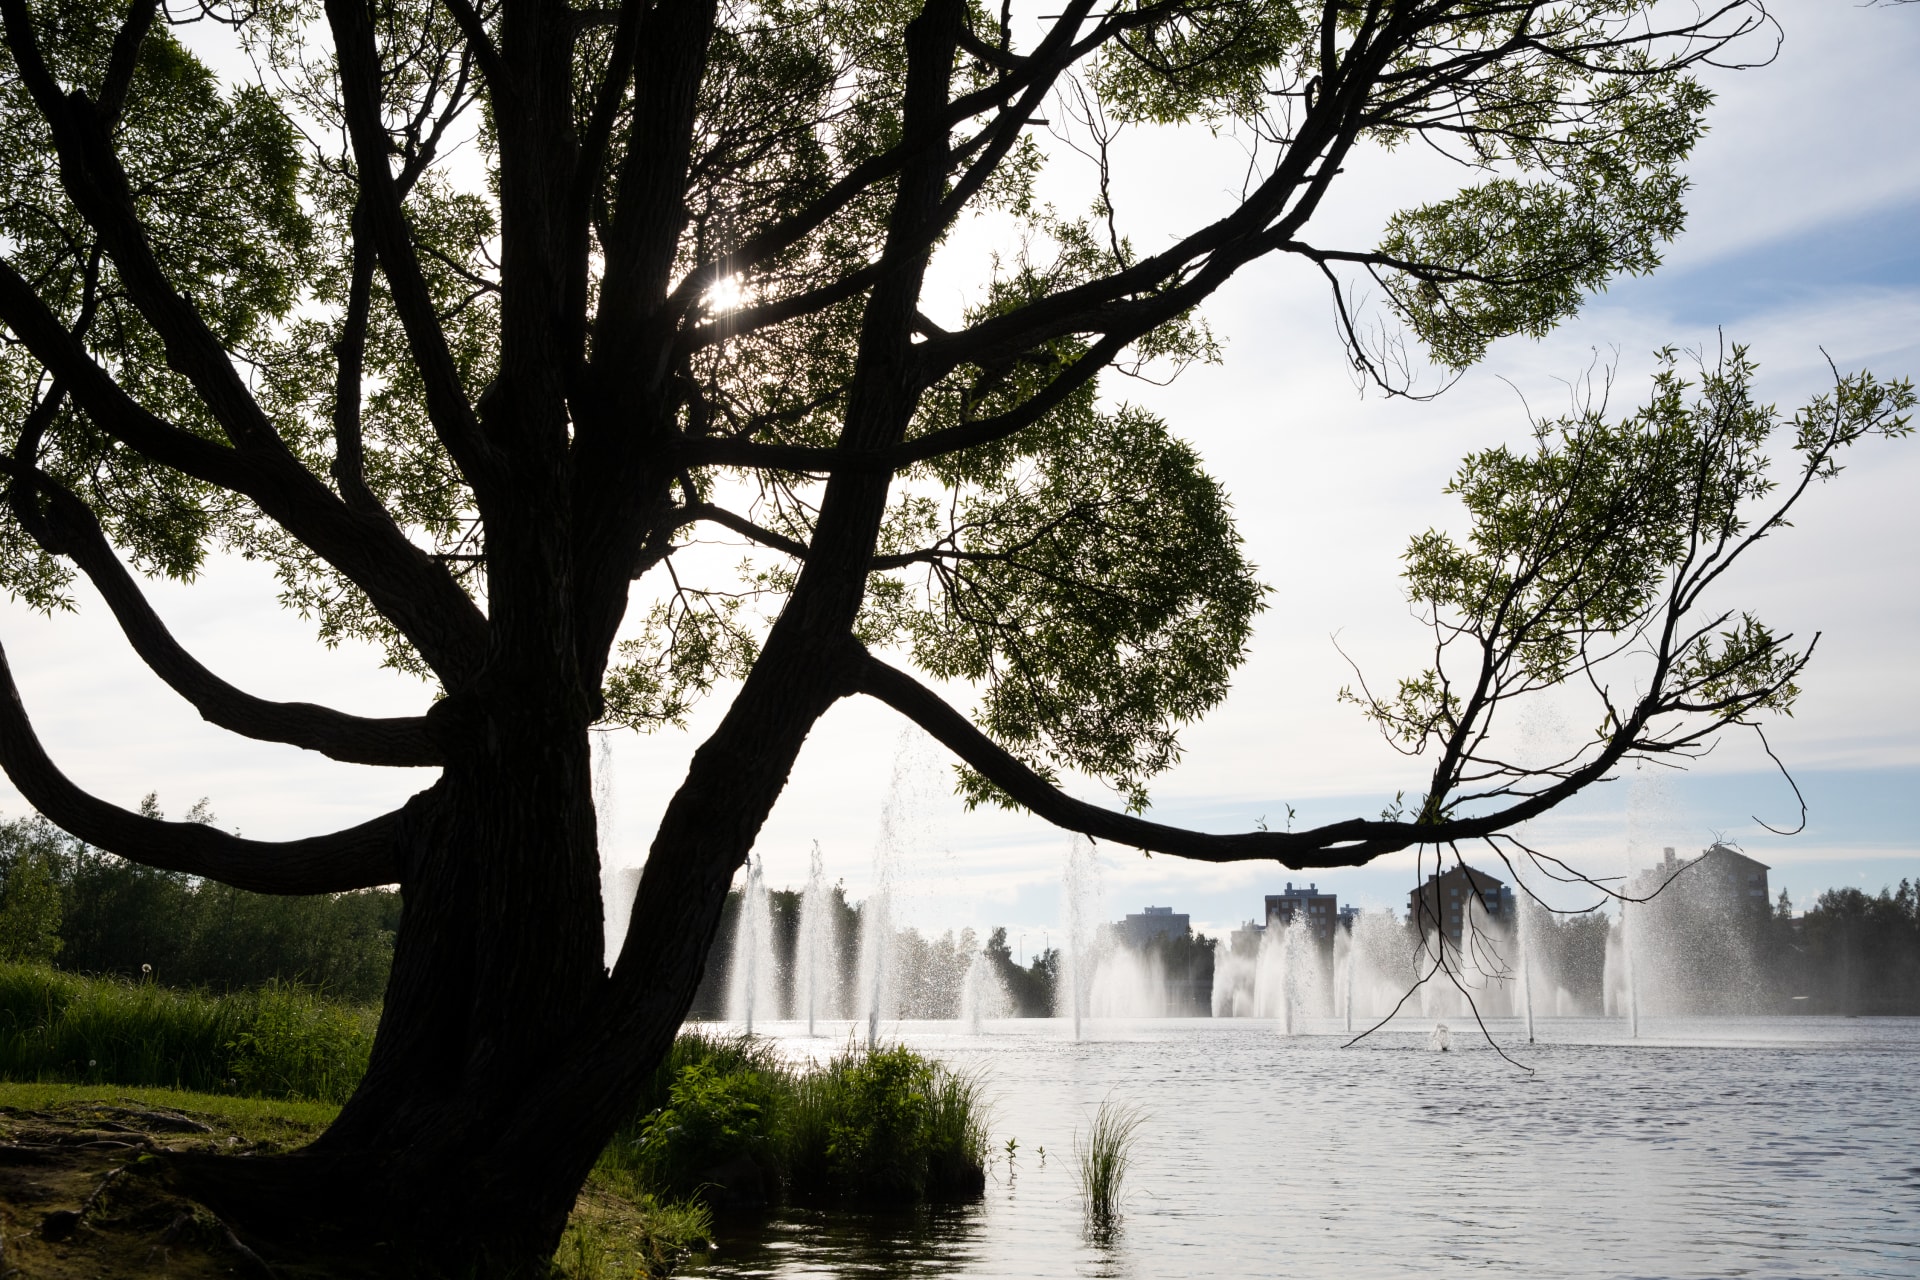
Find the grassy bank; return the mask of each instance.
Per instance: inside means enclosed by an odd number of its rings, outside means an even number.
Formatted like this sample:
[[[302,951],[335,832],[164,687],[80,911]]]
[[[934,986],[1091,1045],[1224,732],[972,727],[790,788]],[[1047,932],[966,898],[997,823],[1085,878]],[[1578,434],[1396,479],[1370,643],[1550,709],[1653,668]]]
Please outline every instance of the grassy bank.
[[[83,977],[30,965],[0,965],[0,1078],[18,1081],[54,1081],[172,1087],[207,1093],[344,1102],[366,1069],[377,1013],[374,1008],[336,1004],[296,988],[274,985],[252,991],[218,995],[117,979]]]
[[[977,1196],[984,1186],[988,1123],[976,1080],[903,1048],[845,1050],[822,1065],[787,1064],[764,1039],[688,1032],[660,1066],[632,1120],[615,1135],[587,1182],[555,1259],[555,1272],[574,1280],[664,1275],[712,1235],[711,1209],[749,1209],[783,1201],[893,1205]],[[35,965],[0,965],[0,1112],[50,1118],[98,1104],[193,1116],[260,1151],[294,1149],[324,1130],[366,1070],[378,1008],[337,1004],[288,985],[223,995],[61,973]]]
[[[691,1033],[682,1036],[592,1173],[555,1261],[557,1273],[580,1280],[619,1275],[661,1275],[711,1236],[710,1208],[751,1208],[779,1202],[897,1205],[968,1198],[984,1189],[986,1114],[977,1080],[898,1046],[870,1052],[849,1048],[822,1065],[789,1065],[764,1040]],[[96,1104],[192,1114],[256,1147],[283,1149],[304,1143],[330,1123],[366,1068],[378,1009],[334,1003],[283,985],[224,995],[61,973],[40,966],[0,965],[0,1110],[38,1116]]]
[[[302,1144],[325,1128],[338,1114],[339,1106],[331,1103],[207,1094],[172,1088],[40,1081],[30,1082],[0,1080],[0,1110],[19,1112],[53,1111],[84,1103],[106,1103],[135,1106],[157,1111],[190,1113],[215,1119],[227,1130],[251,1142],[286,1146]]]

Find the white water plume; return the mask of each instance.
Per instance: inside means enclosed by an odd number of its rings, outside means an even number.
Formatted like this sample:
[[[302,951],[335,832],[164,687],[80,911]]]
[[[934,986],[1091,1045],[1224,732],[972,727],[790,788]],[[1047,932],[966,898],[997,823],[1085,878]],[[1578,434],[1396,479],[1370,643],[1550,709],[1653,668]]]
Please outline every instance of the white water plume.
[[[760,859],[750,859],[746,881],[742,889],[728,989],[727,1019],[742,1024],[750,1035],[757,1017],[763,1022],[777,1019],[781,1013],[777,1006],[779,984],[773,943],[771,908]]]
[[[880,1021],[899,1018],[896,944],[893,911],[894,884],[899,865],[907,852],[912,816],[910,747],[905,743],[896,759],[891,786],[881,812],[880,829],[874,852],[872,884],[860,912],[860,938],[856,1003],[859,1016],[866,1022],[868,1048],[877,1045]]]
[[[596,737],[591,772],[597,848],[600,863],[604,943],[603,961],[610,968],[615,962],[626,935],[641,875],[641,868],[620,865],[612,858],[616,813],[613,786],[614,765],[611,734],[602,732]]]
[[[1099,898],[1098,873],[1095,850],[1090,839],[1076,834],[1070,842],[1063,878],[1063,897],[1067,915],[1067,948],[1061,959],[1055,999],[1055,1016],[1071,1016],[1074,1039],[1080,1039],[1088,1012],[1096,959],[1094,953],[1094,920]]]
[[[1414,951],[1405,927],[1389,911],[1365,910],[1356,915],[1348,935],[1348,968],[1341,985],[1350,991],[1355,1022],[1369,1025],[1391,1013],[1415,981]]]
[[[1013,1011],[1011,997],[995,965],[985,951],[975,951],[963,981],[960,1004],[960,1018],[976,1034],[981,1033],[985,1021],[1010,1017]]]
[[[795,963],[793,1016],[806,1018],[808,1036],[815,1035],[816,1020],[840,1017],[843,992],[838,931],[833,893],[827,884],[821,847],[816,840],[811,850],[808,880],[802,895]]]
[[[1158,953],[1110,943],[1097,949],[1086,1002],[1087,1016],[1094,1018],[1156,1018],[1168,1016],[1168,983],[1164,964]]]

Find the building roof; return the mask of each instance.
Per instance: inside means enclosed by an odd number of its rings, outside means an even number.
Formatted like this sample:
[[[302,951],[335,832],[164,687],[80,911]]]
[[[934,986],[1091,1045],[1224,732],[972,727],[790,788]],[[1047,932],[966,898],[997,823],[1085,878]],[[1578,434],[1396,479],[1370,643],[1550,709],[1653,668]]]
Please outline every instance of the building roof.
[[[1717,841],[1692,861],[1699,861],[1711,856],[1715,856],[1738,863],[1748,864],[1761,870],[1770,870],[1770,866],[1759,862],[1755,859],[1732,847]]]
[[[1486,888],[1504,888],[1506,882],[1491,874],[1464,863],[1460,863],[1445,871],[1429,875],[1423,887],[1438,884],[1457,878],[1465,878],[1477,889],[1484,893]],[[1417,888],[1414,893],[1421,892]]]

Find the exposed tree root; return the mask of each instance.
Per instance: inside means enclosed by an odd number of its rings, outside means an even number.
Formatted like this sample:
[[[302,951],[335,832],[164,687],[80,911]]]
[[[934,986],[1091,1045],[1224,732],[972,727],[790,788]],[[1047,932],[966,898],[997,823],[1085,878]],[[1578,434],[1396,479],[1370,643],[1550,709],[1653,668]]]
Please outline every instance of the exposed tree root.
[[[244,1140],[217,1120],[131,1106],[84,1102],[55,1105],[35,1112],[0,1108],[0,1277],[64,1280],[68,1278],[166,1275],[184,1280],[241,1275],[327,1275],[329,1269],[271,1269],[205,1206],[184,1194],[166,1156],[182,1150],[272,1151],[279,1143]],[[295,1131],[292,1141],[309,1136]]]

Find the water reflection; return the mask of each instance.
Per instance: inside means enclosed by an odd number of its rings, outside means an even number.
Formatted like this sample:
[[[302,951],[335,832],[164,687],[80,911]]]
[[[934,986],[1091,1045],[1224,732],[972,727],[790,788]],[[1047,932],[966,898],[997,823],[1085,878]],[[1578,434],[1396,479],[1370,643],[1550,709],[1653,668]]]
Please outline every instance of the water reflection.
[[[858,1276],[884,1280],[971,1273],[983,1259],[978,1247],[985,1223],[984,1205],[975,1204],[891,1213],[862,1213],[801,1208],[754,1216],[730,1215],[716,1220],[719,1248],[688,1269],[689,1273],[749,1277]]]

